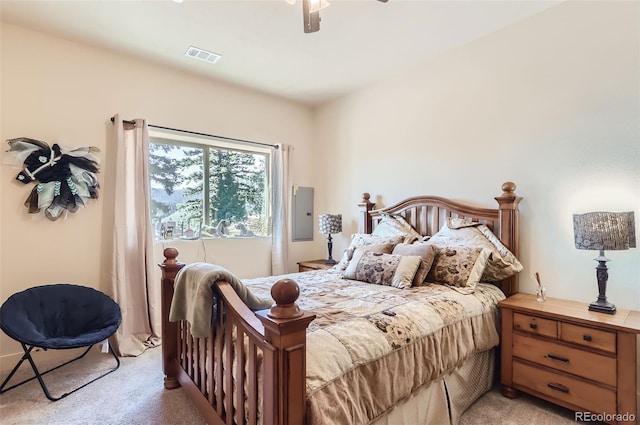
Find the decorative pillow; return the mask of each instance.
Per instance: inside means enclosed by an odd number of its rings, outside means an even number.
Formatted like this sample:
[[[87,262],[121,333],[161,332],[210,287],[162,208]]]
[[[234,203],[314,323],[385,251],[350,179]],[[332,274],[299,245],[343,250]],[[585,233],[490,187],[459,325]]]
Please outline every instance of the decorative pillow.
[[[396,244],[390,243],[386,244],[374,245],[368,245],[356,248],[352,250],[349,256],[349,260],[346,263],[345,270],[349,264],[352,258],[356,249],[358,249],[369,252],[384,254],[391,254]],[[337,270],[341,263],[334,266]]]
[[[401,216],[393,215],[383,214],[382,218],[375,228],[372,233],[373,235],[390,236],[400,235],[404,237],[403,243],[413,243],[414,241],[421,240],[422,236]]]
[[[422,261],[421,257],[417,256],[407,256],[376,253],[357,248],[344,274],[343,278],[361,281],[404,289],[410,288],[415,275]]]
[[[470,247],[481,247],[489,249],[491,253],[490,257],[481,279],[482,281],[495,282],[502,280],[519,272],[524,268],[518,260],[491,231],[486,225],[472,222],[467,220],[456,218],[448,218],[446,223],[436,234],[432,236],[429,242],[439,247],[444,247],[452,245],[458,245]]]
[[[349,247],[345,250],[339,263],[333,268],[340,270],[345,270],[347,267],[351,259],[356,248],[373,245],[383,245],[392,244],[391,251],[396,244],[402,242],[402,236],[384,236],[369,234],[361,234],[357,233],[352,235],[352,239]]]
[[[412,256],[421,256],[422,261],[414,277],[412,286],[422,286],[424,283],[427,275],[432,266],[435,256],[436,250],[435,245],[424,243],[413,243],[411,244],[404,243],[396,245],[391,254],[397,255]]]
[[[433,264],[428,274],[427,279],[431,281],[447,284],[460,293],[467,294],[473,293],[477,285],[481,278],[491,252],[489,249],[476,247],[456,246],[449,246],[447,247],[436,247],[436,255]]]

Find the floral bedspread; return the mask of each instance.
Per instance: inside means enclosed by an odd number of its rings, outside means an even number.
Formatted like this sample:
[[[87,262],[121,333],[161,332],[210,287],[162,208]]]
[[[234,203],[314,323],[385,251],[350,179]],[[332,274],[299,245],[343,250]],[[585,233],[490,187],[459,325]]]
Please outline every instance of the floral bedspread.
[[[341,271],[331,269],[286,275],[298,282],[301,292],[298,303],[301,308],[316,314],[317,318],[310,324],[307,335],[307,423],[312,424],[367,424],[407,397],[414,391],[455,368],[475,353],[487,350],[497,345],[499,341],[497,329],[497,303],[505,297],[500,289],[490,284],[479,284],[473,294],[465,295],[439,284],[403,289],[343,279]],[[268,296],[272,284],[282,276],[242,280],[257,296]]]

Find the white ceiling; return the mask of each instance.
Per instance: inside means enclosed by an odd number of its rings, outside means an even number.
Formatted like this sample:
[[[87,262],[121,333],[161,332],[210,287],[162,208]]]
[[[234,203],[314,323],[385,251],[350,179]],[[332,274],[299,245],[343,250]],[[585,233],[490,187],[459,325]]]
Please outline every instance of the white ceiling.
[[[406,67],[427,61],[437,55],[524,19],[558,4],[559,0],[544,1],[540,0],[462,1],[390,0],[386,4],[375,0],[330,0],[331,5],[320,12],[321,19],[320,32],[307,34],[303,32],[301,0],[292,5],[283,0],[186,0],[181,4],[168,0],[119,1],[56,1],[0,0],[0,13],[3,21],[141,57],[219,80],[227,81],[312,105],[318,104],[349,92]],[[222,54],[222,59],[214,65],[188,58],[184,54],[190,45]]]

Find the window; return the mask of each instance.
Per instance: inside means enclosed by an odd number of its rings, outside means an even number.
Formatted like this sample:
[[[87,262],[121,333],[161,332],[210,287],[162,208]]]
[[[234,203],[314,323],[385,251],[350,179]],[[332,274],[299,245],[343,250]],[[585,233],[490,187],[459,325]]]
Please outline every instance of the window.
[[[271,227],[270,186],[269,182],[271,158],[270,149],[247,144],[235,143],[196,136],[150,131],[149,164],[151,195],[151,211],[155,239],[193,239],[201,237],[240,237],[269,236]]]

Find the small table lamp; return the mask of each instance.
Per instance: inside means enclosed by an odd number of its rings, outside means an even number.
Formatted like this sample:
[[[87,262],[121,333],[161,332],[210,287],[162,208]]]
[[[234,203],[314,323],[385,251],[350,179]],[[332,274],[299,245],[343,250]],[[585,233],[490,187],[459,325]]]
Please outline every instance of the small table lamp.
[[[636,247],[634,212],[591,212],[583,214],[573,214],[575,245],[576,249],[599,250],[599,256],[594,259],[599,262],[596,268],[599,294],[597,300],[589,305],[589,310],[615,315],[616,307],[607,301],[606,290],[608,275],[606,263],[609,259],[604,254],[604,250],[624,250]]]
[[[332,257],[332,234],[340,233],[342,230],[342,218],[341,214],[320,214],[319,217],[319,222],[320,234],[328,234],[328,259],[324,262],[327,264],[333,265],[337,263]]]

